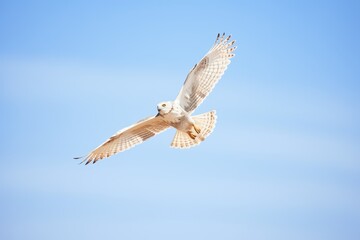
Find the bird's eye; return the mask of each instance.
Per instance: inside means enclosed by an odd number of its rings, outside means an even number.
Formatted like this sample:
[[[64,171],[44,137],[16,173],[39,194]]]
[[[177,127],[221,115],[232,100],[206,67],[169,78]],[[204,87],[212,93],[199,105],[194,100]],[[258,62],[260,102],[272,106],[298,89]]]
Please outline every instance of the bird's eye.
[[[162,107],[166,107],[166,104],[162,104]]]

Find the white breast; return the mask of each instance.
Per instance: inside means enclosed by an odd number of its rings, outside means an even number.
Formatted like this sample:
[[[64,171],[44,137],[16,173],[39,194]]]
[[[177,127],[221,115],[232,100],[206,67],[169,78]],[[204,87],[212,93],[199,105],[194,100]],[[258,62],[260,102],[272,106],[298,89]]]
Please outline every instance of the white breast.
[[[170,112],[163,116],[165,121],[175,128],[182,131],[186,131],[192,127],[193,122],[191,118],[186,111],[182,109],[180,105],[174,102],[172,110]]]

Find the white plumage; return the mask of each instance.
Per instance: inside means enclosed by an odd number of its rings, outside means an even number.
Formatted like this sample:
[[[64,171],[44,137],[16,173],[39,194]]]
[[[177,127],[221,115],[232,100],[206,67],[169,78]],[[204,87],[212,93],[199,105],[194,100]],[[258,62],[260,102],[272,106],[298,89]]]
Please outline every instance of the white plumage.
[[[205,98],[211,92],[215,85],[219,80],[224,73],[231,61],[229,60],[234,56],[233,51],[237,48],[232,46],[236,41],[229,42],[231,35],[224,39],[224,34],[220,37],[219,33],[214,45],[205,56],[201,59],[199,63],[195,65],[188,75],[180,92],[175,101],[176,101],[181,105],[183,109],[189,113],[192,113],[202,102]]]
[[[98,147],[89,153],[82,162],[88,163],[97,161],[128,149],[173,126],[177,131],[173,140],[171,146],[177,148],[186,148],[194,146],[200,143],[208,137],[215,127],[216,119],[215,111],[209,112],[195,116],[191,116],[195,109],[199,106],[212,90],[223,74],[230,62],[230,58],[234,56],[233,52],[237,48],[232,46],[236,41],[229,42],[231,35],[225,38],[225,34],[221,35],[219,33],[214,45],[204,57],[192,68],[185,81],[175,101],[162,102],[157,105],[158,113],[156,116],[150,117],[121,130],[115,134]]]

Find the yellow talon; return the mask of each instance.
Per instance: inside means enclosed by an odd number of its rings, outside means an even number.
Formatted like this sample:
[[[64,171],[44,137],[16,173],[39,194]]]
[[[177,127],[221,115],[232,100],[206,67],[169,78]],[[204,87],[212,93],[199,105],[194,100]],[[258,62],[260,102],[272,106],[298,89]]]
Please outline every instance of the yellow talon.
[[[190,138],[195,139],[196,137],[195,133],[194,135],[190,130],[189,132],[187,132]]]
[[[200,127],[198,127],[198,126],[194,124],[193,127],[197,134],[199,134],[201,131]]]

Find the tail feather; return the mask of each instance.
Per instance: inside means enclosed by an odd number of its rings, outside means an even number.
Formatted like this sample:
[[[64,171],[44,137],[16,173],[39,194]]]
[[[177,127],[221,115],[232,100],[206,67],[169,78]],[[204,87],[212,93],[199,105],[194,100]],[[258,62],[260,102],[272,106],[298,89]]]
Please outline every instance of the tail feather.
[[[215,111],[211,111],[203,114],[197,115],[192,117],[195,122],[195,123],[200,129],[200,133],[198,134],[197,135],[195,139],[190,138],[190,136],[186,133],[178,130],[176,133],[174,138],[171,144],[171,147],[178,148],[189,148],[197,145],[203,141],[211,134],[215,127],[216,121],[216,113]]]

